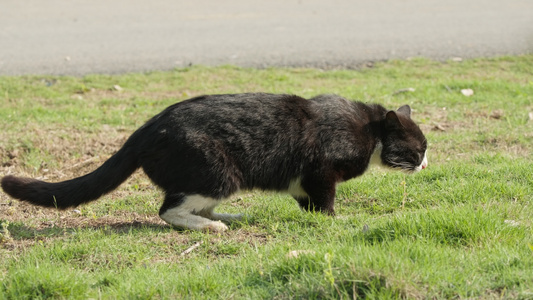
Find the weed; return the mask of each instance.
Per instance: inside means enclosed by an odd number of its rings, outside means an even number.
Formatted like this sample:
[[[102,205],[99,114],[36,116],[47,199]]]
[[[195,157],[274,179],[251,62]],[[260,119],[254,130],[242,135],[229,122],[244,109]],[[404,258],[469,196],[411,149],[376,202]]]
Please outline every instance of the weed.
[[[2,220],[0,223],[0,244],[1,244],[13,241],[12,240],[12,238],[8,228],[9,224],[9,221]]]

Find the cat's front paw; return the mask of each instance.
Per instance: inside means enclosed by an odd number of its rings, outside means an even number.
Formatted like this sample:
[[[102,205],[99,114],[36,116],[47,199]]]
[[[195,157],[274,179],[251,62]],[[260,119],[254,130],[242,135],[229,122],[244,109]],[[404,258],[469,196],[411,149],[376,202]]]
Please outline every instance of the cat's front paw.
[[[229,228],[227,225],[220,221],[212,221],[205,225],[203,229],[204,231],[217,232],[222,232],[228,230]]]

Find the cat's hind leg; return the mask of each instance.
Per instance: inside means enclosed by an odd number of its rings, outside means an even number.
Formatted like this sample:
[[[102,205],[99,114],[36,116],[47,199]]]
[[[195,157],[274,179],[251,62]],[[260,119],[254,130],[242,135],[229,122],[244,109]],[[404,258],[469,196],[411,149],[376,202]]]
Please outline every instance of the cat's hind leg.
[[[219,204],[220,200],[210,198],[195,194],[193,195],[187,195],[180,193],[176,194],[167,194],[164,203],[160,210],[159,214],[162,219],[173,226],[194,230],[224,231],[229,228],[219,220],[214,220],[204,217],[207,212],[211,212]]]

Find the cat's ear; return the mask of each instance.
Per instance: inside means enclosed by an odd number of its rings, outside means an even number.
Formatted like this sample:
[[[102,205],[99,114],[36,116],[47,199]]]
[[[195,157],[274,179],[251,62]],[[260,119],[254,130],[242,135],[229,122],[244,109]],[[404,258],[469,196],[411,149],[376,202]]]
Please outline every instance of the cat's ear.
[[[411,109],[409,105],[404,105],[400,107],[397,111],[398,112],[410,118],[411,113]]]
[[[399,127],[403,127],[403,125],[400,120],[397,114],[397,112],[393,111],[389,111],[386,115],[386,119],[387,125],[394,127],[401,126]]]

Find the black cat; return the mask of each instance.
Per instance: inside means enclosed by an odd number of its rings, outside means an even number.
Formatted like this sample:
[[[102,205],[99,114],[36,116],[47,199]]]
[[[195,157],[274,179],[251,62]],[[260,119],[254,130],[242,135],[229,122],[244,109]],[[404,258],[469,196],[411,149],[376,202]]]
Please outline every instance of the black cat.
[[[201,96],[172,105],[154,117],[132,134],[121,149],[92,173],[65,182],[49,183],[33,179],[5,176],[1,183],[3,190],[12,197],[37,205],[62,209],[79,205],[96,199],[116,188],[140,166],[153,182],[164,190],[166,196],[159,213],[162,219],[175,226],[193,229],[226,230],[227,226],[220,221],[230,222],[239,219],[240,215],[217,214],[212,211],[220,202],[240,190],[257,189],[289,192],[303,209],[333,214],[336,184],[363,174],[371,162],[411,172],[419,171],[427,166],[425,137],[419,128],[410,118],[411,108],[405,104],[396,111],[390,111],[380,106],[348,101],[336,95],[323,95],[307,100],[298,96],[252,93],[246,94]]]

